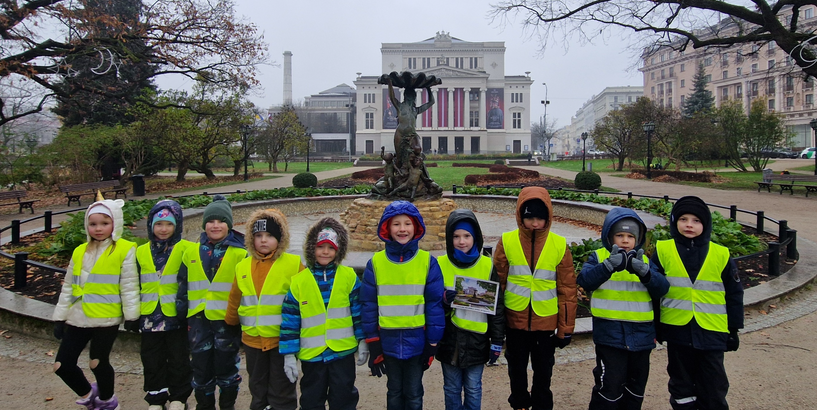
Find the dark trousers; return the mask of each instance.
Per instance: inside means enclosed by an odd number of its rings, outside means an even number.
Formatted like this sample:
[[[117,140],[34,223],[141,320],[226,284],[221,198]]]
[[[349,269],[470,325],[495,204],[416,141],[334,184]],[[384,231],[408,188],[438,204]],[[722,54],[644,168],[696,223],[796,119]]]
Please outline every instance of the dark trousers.
[[[398,359],[384,354],[387,374],[387,410],[421,410],[423,406],[423,396],[424,392],[422,383],[423,371],[423,366],[419,357],[414,357],[407,359]]]
[[[97,381],[99,392],[99,397],[104,400],[110,399],[114,393],[114,370],[109,361],[109,355],[118,333],[118,326],[95,328],[82,328],[66,325],[63,337],[54,362],[61,364],[55,373],[79,396],[86,396],[91,390],[91,385],[78,365],[78,358],[85,347],[90,342],[89,356],[91,361],[98,360],[98,364],[90,368]]]
[[[513,409],[526,408],[531,408],[535,410],[551,410],[553,406],[553,395],[550,389],[552,372],[555,361],[555,346],[552,341],[553,332],[547,331],[528,331],[516,329],[506,329],[506,347],[505,356],[507,360],[511,391],[508,401]],[[530,392],[528,388],[528,368],[529,358],[533,372],[533,378]]]
[[[301,410],[325,410],[327,401],[330,410],[355,410],[359,400],[359,393],[355,386],[355,356],[351,354],[329,362],[312,362],[300,361],[303,374],[301,381],[301,395],[300,402]]]
[[[724,365],[724,352],[700,350],[695,348],[669,343],[667,344],[669,381],[670,403],[674,410],[728,410],[729,406],[726,400],[729,384]]]
[[[596,345],[596,366],[593,371],[595,382],[589,407],[590,410],[641,410],[643,398],[649,374],[651,350],[634,352],[604,345]]]
[[[278,348],[266,351],[250,347],[245,345],[245,353],[249,378],[249,387],[252,397],[250,410],[262,410],[269,406],[273,410],[295,410],[297,403],[296,384],[289,381],[284,371],[284,357],[279,352]]]
[[[186,402],[192,392],[192,377],[186,328],[176,329],[176,330],[157,332],[145,332],[141,334],[141,358],[144,370],[144,389],[147,393],[144,400],[150,405],[163,405],[167,402],[172,401]]]
[[[239,368],[240,326],[228,326],[223,320],[210,320],[201,312],[188,319],[188,339],[192,356],[191,365],[193,372],[193,388],[198,391],[207,392],[213,392],[217,384],[222,390],[229,389],[238,389],[241,378],[238,372]]]

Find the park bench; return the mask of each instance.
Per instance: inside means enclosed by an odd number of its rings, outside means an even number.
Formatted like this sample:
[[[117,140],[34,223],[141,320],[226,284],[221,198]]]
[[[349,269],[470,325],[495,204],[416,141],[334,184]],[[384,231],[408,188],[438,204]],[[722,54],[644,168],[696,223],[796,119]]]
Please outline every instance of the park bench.
[[[64,192],[68,200],[68,205],[69,207],[74,200],[82,207],[80,197],[87,195],[95,195],[98,190],[103,192],[103,194],[110,193],[115,193],[115,198],[117,198],[120,193],[127,199],[127,187],[120,185],[119,180],[111,180],[107,181],[102,181],[86,183],[63,185],[58,187],[63,194]]]
[[[34,214],[33,207],[33,203],[39,201],[38,199],[32,200],[21,200],[21,198],[26,198],[27,192],[23,190],[16,190],[14,191],[8,191],[0,192],[0,201],[12,200],[16,200],[16,202],[8,202],[0,203],[0,206],[12,206],[16,205],[19,206],[19,213],[22,213],[24,208],[30,209],[31,213]]]
[[[790,192],[790,195],[793,195],[793,187],[801,187],[806,189],[805,197],[808,197],[808,193],[817,192],[817,175],[793,174],[784,174],[782,175],[774,175],[761,182],[755,182],[758,186],[758,192],[763,188],[767,189],[767,192],[770,192],[770,188],[774,185],[778,185],[780,188],[780,195],[785,191]]]

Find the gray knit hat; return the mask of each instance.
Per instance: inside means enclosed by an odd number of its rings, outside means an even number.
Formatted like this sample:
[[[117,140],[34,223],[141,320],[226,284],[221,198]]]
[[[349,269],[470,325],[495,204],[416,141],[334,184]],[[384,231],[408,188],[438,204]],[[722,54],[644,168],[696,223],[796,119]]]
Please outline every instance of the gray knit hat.
[[[218,220],[227,223],[229,229],[233,229],[233,220],[231,204],[223,195],[215,195],[212,202],[208,205],[206,207],[204,211],[202,223],[202,230],[206,229],[206,222],[213,220]]]
[[[635,238],[636,243],[639,243],[641,236],[642,238],[641,225],[638,221],[633,218],[626,217],[619,220],[613,224],[609,232],[609,236],[608,240],[612,243],[613,242],[612,238],[619,232],[627,232],[633,235]]]

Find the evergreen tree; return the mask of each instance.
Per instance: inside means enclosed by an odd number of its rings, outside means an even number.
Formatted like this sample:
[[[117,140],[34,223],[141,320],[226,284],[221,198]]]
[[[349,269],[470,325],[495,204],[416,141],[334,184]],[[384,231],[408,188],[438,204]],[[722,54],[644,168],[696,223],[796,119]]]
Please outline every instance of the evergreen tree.
[[[684,116],[690,118],[699,113],[708,113],[714,108],[714,97],[710,91],[706,89],[707,81],[703,63],[700,64],[696,73],[693,79],[693,91],[686,99],[683,105],[682,110]]]

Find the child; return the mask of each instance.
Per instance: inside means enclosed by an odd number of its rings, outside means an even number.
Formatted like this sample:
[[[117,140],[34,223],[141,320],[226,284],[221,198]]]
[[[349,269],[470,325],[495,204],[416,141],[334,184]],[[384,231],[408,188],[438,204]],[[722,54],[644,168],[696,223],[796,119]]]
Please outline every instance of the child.
[[[669,290],[669,284],[663,274],[650,274],[649,263],[642,248],[647,230],[643,222],[633,210],[626,208],[614,208],[608,212],[603,225],[601,239],[604,247],[590,254],[576,282],[588,292],[592,292],[591,305],[593,316],[593,338],[595,345],[597,365],[593,371],[595,382],[589,406],[589,410],[641,409],[650,366],[650,354],[655,345],[655,333],[653,307],[653,300],[658,300]]]
[[[202,225],[203,231],[198,246],[190,246],[184,254],[184,266],[180,271],[180,293],[188,298],[188,337],[191,353],[191,366],[193,370],[193,385],[198,410],[214,410],[216,404],[215,387],[220,386],[219,409],[224,410],[233,410],[241,378],[238,371],[239,362],[240,328],[225,322],[228,297],[235,277],[235,266],[248,255],[243,245],[244,235],[232,230],[233,222],[231,205],[222,195],[216,195],[211,203],[204,209]]]
[[[152,207],[147,219],[149,243],[137,247],[136,257],[141,283],[141,319],[131,330],[141,331],[141,357],[144,370],[144,389],[147,393],[145,399],[149,405],[149,410],[165,410],[165,404],[169,402],[168,410],[185,410],[192,389],[191,382],[192,378],[187,337],[186,298],[176,296],[179,290],[178,275],[185,251],[194,244],[181,238],[183,230],[183,218],[181,206],[173,200],[162,200]]]
[[[728,249],[710,241],[712,226],[711,214],[706,204],[698,197],[688,196],[679,199],[672,208],[670,223],[671,240],[657,241],[656,252],[652,257],[653,275],[660,273],[666,275],[671,285],[667,294],[661,299],[660,322],[657,329],[659,342],[667,341],[670,404],[674,410],[697,409],[728,409],[726,398],[729,385],[723,362],[725,351],[736,351],[739,346],[738,330],[743,327],[743,288]]]
[[[88,409],[113,410],[120,408],[114,389],[114,370],[109,361],[109,355],[122,321],[136,321],[139,317],[139,282],[135,260],[135,243],[121,239],[123,230],[122,200],[106,200],[102,199],[90,205],[85,215],[85,226],[88,241],[75,249],[67,269],[58,303],[52,316],[55,322],[54,335],[61,343],[55,359],[54,371],[79,397],[76,403]],[[77,364],[79,355],[90,341],[90,367],[98,383],[90,384]]]
[[[300,405],[302,409],[324,409],[327,403],[332,410],[355,409],[360,395],[355,387],[355,364],[354,353],[360,344],[360,355],[356,365],[364,365],[368,360],[368,350],[360,321],[360,304],[359,300],[360,282],[354,270],[340,264],[347,252],[348,233],[341,223],[331,218],[324,218],[311,227],[307,233],[304,245],[304,255],[308,267],[293,278],[290,289],[284,301],[280,351],[294,365],[296,353],[301,361],[302,371]],[[297,367],[291,366],[292,382],[297,378]]]
[[[506,322],[506,353],[511,391],[508,401],[513,409],[553,409],[553,397],[550,387],[554,357],[556,347],[563,348],[569,345],[574,328],[577,305],[577,290],[571,252],[567,247],[565,238],[551,232],[553,209],[548,191],[540,187],[528,187],[522,189],[518,197],[516,218],[519,229],[504,233],[496,248],[494,263],[504,295]],[[532,389],[528,392],[528,363],[530,357],[534,374]]]
[[[482,388],[482,375],[485,363],[494,364],[499,357],[504,341],[504,328],[505,320],[502,294],[499,292],[495,314],[491,315],[460,309],[447,308],[445,331],[436,356],[441,363],[444,377],[445,409],[450,410],[477,410],[481,408]],[[454,280],[454,276],[465,276],[483,280],[499,281],[498,275],[492,271],[493,265],[490,257],[480,255],[483,244],[483,236],[478,222],[472,210],[458,209],[449,215],[446,225],[446,244],[447,254],[438,258],[445,285],[444,304],[449,307],[456,294]]]
[[[442,275],[436,260],[426,251],[419,249],[418,243],[425,233],[423,218],[416,207],[408,201],[394,201],[386,207],[378,225],[378,237],[386,243],[385,250],[377,252],[367,264],[364,274],[360,297],[362,305],[361,317],[370,352],[369,365],[373,375],[380,377],[387,371],[387,410],[399,409],[416,410],[422,409],[423,388],[422,383],[423,372],[429,368],[444,330],[445,323],[442,299],[444,290]]]
[[[293,276],[304,269],[299,257],[285,252],[289,245],[290,239],[287,219],[277,208],[254,211],[246,225],[251,234],[246,238],[246,245],[250,256],[239,263],[236,267],[235,281],[230,292],[227,310],[226,322],[231,325],[241,324],[241,339],[244,344],[249,378],[249,387],[252,397],[250,410],[274,409],[281,410],[295,410],[297,402],[295,380],[288,380],[285,370],[286,363],[283,355],[279,353],[279,340],[282,305]],[[296,361],[291,357],[293,367]]]

